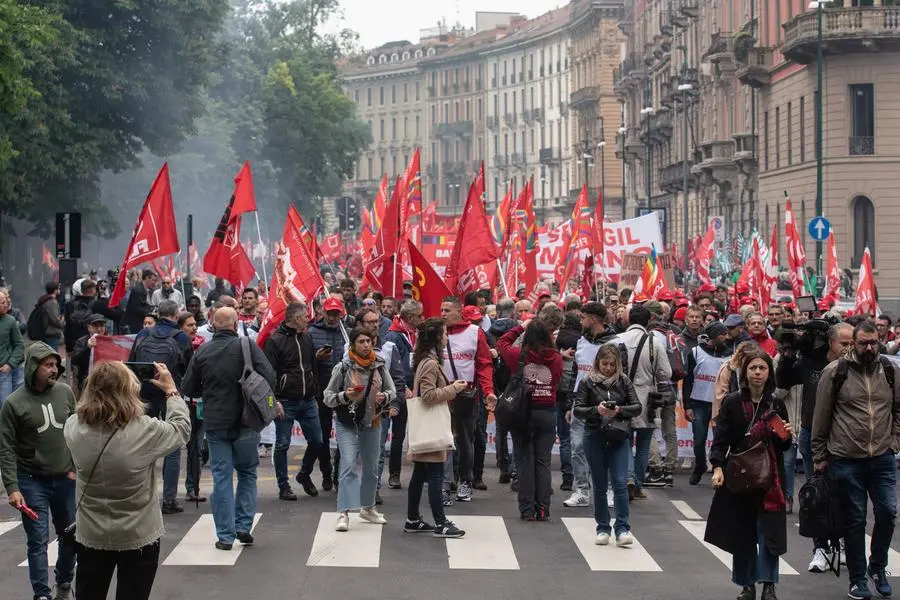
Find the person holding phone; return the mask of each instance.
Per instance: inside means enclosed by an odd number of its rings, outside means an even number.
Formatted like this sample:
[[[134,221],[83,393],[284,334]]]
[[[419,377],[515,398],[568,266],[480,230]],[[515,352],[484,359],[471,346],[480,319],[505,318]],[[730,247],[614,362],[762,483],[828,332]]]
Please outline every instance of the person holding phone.
[[[775,378],[772,358],[763,349],[755,348],[746,352],[740,371],[740,390],[727,396],[718,415],[710,459],[713,466],[712,485],[716,488],[707,522],[705,541],[733,555],[732,582],[742,588],[737,600],[756,600],[756,583],[763,583],[761,600],[777,600],[775,587],[779,579],[779,556],[786,552],[786,499],[782,488],[785,477],[783,455],[792,443],[792,431],[784,402],[774,396]],[[747,450],[759,442],[764,444],[772,471],[771,484],[768,489],[736,493],[729,489],[724,470],[730,456]]]
[[[373,335],[365,328],[357,327],[350,334],[350,347],[347,357],[335,366],[324,394],[324,404],[334,409],[336,420],[336,436],[339,450],[343,459],[340,466],[337,505],[339,513],[335,529],[341,532],[348,531],[350,524],[349,511],[358,509],[361,520],[380,525],[387,523],[384,516],[375,510],[375,502],[381,434],[381,419],[387,417],[393,404],[395,408],[396,394],[395,386],[382,358],[375,352]],[[357,470],[357,459],[362,461],[362,473]]]

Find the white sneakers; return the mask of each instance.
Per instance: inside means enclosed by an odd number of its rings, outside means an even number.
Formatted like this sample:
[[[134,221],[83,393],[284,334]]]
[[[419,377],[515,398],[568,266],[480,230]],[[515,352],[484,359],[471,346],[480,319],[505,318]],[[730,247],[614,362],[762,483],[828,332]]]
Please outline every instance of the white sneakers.
[[[595,545],[604,546],[608,545],[610,540],[610,534],[606,533],[597,533],[595,540]]]
[[[633,535],[629,532],[624,532],[616,536],[616,545],[619,547],[629,546],[633,544],[634,540]]]
[[[590,493],[582,490],[578,489],[567,499],[562,503],[567,507],[586,507],[590,506]]]
[[[349,514],[346,512],[341,512],[338,517],[335,528],[335,531],[340,532],[347,532],[349,529]]]
[[[361,519],[373,524],[382,525],[388,523],[383,515],[375,510],[374,507],[367,507],[361,509],[359,514]]]
[[[614,508],[615,504],[614,503],[614,493],[612,489],[611,488],[607,490],[607,504],[608,508]]]

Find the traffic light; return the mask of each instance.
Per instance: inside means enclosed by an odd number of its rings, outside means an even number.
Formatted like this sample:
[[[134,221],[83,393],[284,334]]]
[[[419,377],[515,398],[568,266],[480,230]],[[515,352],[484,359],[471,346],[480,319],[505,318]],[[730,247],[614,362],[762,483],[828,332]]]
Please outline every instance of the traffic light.
[[[359,224],[358,213],[358,208],[356,200],[352,198],[347,198],[347,229],[353,231],[357,229]]]

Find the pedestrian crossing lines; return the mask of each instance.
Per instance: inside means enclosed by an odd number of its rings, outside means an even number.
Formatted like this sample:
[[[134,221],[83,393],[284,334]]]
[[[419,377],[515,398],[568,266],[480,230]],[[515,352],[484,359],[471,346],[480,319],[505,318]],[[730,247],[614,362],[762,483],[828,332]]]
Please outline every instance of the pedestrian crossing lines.
[[[213,542],[217,538],[215,525],[212,514],[202,514],[196,522],[163,562],[163,566],[189,566],[193,565],[216,566],[235,566],[244,546],[236,541],[230,553],[215,548]],[[251,533],[252,533],[263,514],[257,513],[254,517]]]

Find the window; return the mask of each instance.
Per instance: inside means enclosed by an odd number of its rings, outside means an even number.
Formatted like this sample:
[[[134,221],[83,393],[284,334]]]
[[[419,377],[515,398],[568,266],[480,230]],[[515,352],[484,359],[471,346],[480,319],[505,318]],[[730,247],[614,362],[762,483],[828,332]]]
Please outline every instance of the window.
[[[420,99],[420,86],[419,82],[415,82],[415,101],[419,101]]]
[[[397,138],[397,122],[396,118],[392,118],[391,129],[391,140],[396,140]]]
[[[437,109],[436,105],[432,105],[431,108],[431,123],[436,125],[437,121]]]
[[[410,59],[410,52],[408,51],[404,51],[402,55],[402,60],[404,60],[405,61]]]
[[[423,54],[422,50],[421,49],[417,49],[414,55],[415,59],[419,59],[422,58]]]
[[[384,88],[382,85],[379,90],[380,105],[384,105],[385,101],[385,95]]]
[[[787,164],[788,166],[792,165],[792,141],[793,137],[792,124],[792,103],[788,101],[787,106],[786,124],[787,138]]]
[[[856,84],[850,86],[851,134],[849,155],[874,155],[874,136],[875,126],[874,103],[874,84]]]
[[[415,138],[419,139],[420,133],[420,116],[416,114],[415,121]]]
[[[367,162],[367,167],[368,179],[375,179],[376,177],[374,172],[373,171],[373,159],[368,157]]]
[[[874,206],[871,200],[865,196],[857,196],[852,202],[851,207],[853,215],[853,256],[851,260],[851,267],[856,269],[860,266],[865,248],[868,247],[871,253],[873,269],[876,261],[875,250],[875,225]]]
[[[776,107],[775,112],[775,169],[780,168],[781,164],[781,150],[780,143],[781,139],[780,132],[780,107]]]
[[[359,104],[360,95],[358,89],[354,91],[354,100],[356,104]]]
[[[471,120],[471,116],[470,101],[466,99],[465,104],[465,120],[467,121]]]
[[[476,118],[480,123],[483,119],[483,102],[482,98],[479,97],[477,101],[477,107]]]
[[[770,139],[769,132],[769,115],[768,111],[765,111],[763,119],[763,132],[764,140],[763,144],[764,154],[764,169],[767,170],[769,169],[769,143]]]
[[[409,130],[408,125],[408,117],[404,117],[403,120],[403,139],[408,139]]]
[[[404,83],[403,88],[403,102],[408,102],[408,83]]]
[[[434,56],[436,52],[434,48],[429,48],[427,51],[427,56]]]
[[[396,104],[397,100],[396,89],[396,85],[392,85],[391,88],[391,102],[392,104]]]
[[[802,164],[805,160],[805,139],[806,135],[805,126],[805,97],[801,97],[799,107],[799,123],[800,127],[799,134],[799,142],[800,146],[799,151],[800,154],[799,159]]]
[[[380,55],[379,60],[379,64],[383,64],[387,62],[387,56],[385,55]]]
[[[385,138],[385,120],[381,118],[380,123],[380,135],[379,140],[384,140]]]
[[[366,93],[367,91],[367,106],[371,107],[372,105],[372,88],[367,88]]]
[[[397,53],[393,53],[391,56],[390,61],[393,63],[398,61],[399,60],[399,56]]]

